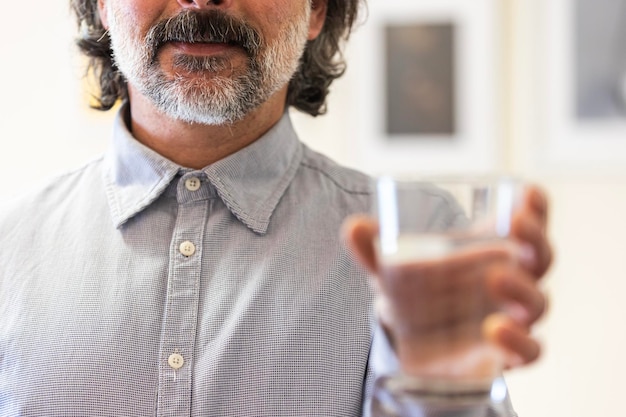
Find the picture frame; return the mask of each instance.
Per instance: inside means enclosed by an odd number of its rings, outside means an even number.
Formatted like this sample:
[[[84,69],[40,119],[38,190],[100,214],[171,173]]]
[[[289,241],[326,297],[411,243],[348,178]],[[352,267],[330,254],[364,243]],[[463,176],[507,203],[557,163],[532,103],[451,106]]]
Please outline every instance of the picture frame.
[[[539,147],[536,157],[538,167],[551,171],[557,170],[582,169],[589,173],[599,173],[626,172],[626,108],[620,109],[616,103],[607,104],[611,93],[605,85],[616,82],[615,89],[623,88],[622,93],[626,98],[626,48],[621,61],[608,62],[618,58],[617,53],[604,48],[616,48],[613,44],[606,41],[617,28],[615,19],[619,19],[619,36],[625,36],[622,45],[626,43],[626,16],[618,11],[626,13],[626,0],[552,0],[542,2],[538,8],[541,36],[541,42],[537,61],[539,65],[539,92],[540,104],[536,116],[539,121]],[[623,80],[610,80],[613,65],[623,65]],[[621,1],[620,10],[603,10],[602,6],[616,8]]]
[[[488,173],[503,169],[502,150],[502,107],[498,89],[501,79],[499,50],[498,5],[497,0],[422,0],[414,2],[398,0],[368,2],[367,23],[358,29],[352,40],[351,63],[357,69],[353,126],[357,137],[356,144],[357,166],[373,174],[389,173],[450,174],[473,174]],[[440,61],[454,65],[452,79],[440,80],[443,100],[453,97],[455,101],[442,111],[447,114],[447,121],[420,131],[420,124],[403,127],[401,122],[389,122],[389,109],[394,112],[389,94],[390,84],[399,81],[389,78],[388,62],[408,51],[406,46],[394,46],[393,33],[402,35],[403,30],[409,39],[412,34],[420,33],[436,41],[453,35],[453,40],[439,41],[444,46],[443,56],[452,54],[451,59],[445,58]],[[421,58],[438,60],[437,53],[426,51]],[[431,76],[438,71],[430,71]]]

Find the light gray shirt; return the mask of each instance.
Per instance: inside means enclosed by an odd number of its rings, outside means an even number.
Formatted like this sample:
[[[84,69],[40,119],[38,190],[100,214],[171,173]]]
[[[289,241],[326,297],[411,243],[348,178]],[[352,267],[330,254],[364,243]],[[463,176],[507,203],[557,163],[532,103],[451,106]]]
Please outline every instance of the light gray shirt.
[[[372,335],[372,293],[366,273],[354,262],[339,238],[340,226],[347,215],[368,210],[370,187],[367,177],[336,165],[299,142],[286,116],[269,133],[246,148],[200,171],[182,168],[138,143],[129,133],[122,117],[117,117],[111,150],[102,158],[60,178],[44,188],[3,207],[0,222],[0,416],[355,416],[360,414]]]
[[[112,146],[104,156],[0,208],[0,416],[176,416],[359,416],[376,374],[368,364],[385,363],[384,340],[375,344],[382,353],[370,355],[374,330],[372,308],[374,297],[367,274],[356,264],[339,237],[341,224],[349,214],[369,211],[371,187],[367,176],[337,165],[299,142],[286,115],[269,133],[242,150],[201,170],[184,169],[140,144],[128,132],[123,110],[115,121]]]

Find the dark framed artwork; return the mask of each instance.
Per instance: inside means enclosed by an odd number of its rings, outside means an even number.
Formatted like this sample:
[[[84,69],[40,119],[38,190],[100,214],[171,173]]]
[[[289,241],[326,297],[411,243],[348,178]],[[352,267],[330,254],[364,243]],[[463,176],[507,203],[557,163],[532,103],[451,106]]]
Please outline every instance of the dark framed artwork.
[[[421,135],[425,134],[440,135],[444,138],[451,138],[456,132],[456,110],[455,23],[435,23],[391,24],[385,27],[386,97],[386,131],[392,139],[398,135]]]
[[[626,0],[552,0],[540,4],[536,21],[542,22],[538,29],[540,42],[537,48],[540,52],[537,68],[542,80],[539,86],[540,108],[537,118],[543,121],[539,128],[537,159],[539,166],[548,169],[588,168],[588,172],[600,174],[616,171],[623,172],[626,166]]]
[[[575,44],[575,62],[576,116],[580,121],[593,120],[601,120],[611,118],[626,118],[626,0],[573,0],[575,4],[574,12],[575,16],[574,40]]]
[[[498,0],[422,0],[416,1],[380,0],[368,2],[368,20],[355,34],[352,40],[351,67],[357,75],[353,111],[357,166],[373,173],[397,173],[410,172],[444,174],[492,172],[501,169],[501,142],[499,138],[502,107],[499,102],[498,92],[501,58],[499,54],[500,29]]]

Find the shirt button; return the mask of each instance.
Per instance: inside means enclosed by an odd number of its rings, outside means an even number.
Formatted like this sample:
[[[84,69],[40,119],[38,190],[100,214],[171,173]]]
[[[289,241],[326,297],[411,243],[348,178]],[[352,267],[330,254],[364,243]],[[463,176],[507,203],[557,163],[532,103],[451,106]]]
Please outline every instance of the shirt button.
[[[176,370],[181,368],[184,364],[184,359],[181,354],[176,353],[172,353],[168,358],[168,363],[171,368],[176,369]]]
[[[181,243],[179,247],[179,250],[181,254],[187,257],[191,256],[195,253],[196,249],[194,244],[193,243],[189,241],[184,241],[186,242]]]
[[[201,188],[201,180],[195,177],[189,177],[185,182],[185,187],[190,191],[196,191]]]

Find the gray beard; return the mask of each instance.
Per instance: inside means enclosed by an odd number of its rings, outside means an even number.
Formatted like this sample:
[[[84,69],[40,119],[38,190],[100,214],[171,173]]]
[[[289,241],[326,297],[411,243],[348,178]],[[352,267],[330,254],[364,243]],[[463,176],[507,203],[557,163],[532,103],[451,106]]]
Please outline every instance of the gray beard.
[[[141,41],[124,15],[111,8],[112,3],[108,3],[110,19],[110,32],[116,65],[126,77],[128,82],[151,101],[158,111],[169,117],[190,123],[209,125],[225,125],[241,120],[289,83],[291,77],[298,70],[299,60],[305,48],[309,16],[309,11],[291,26],[285,27],[281,35],[265,48],[261,47],[261,39],[250,33],[239,36],[240,44],[245,45],[249,55],[246,66],[232,74],[223,77],[218,74],[232,70],[230,60],[218,57],[174,56],[173,68],[196,75],[192,78],[185,75],[168,76],[161,69],[158,56],[158,46],[160,41],[193,35],[193,29],[185,28],[183,23],[178,22],[179,27],[174,25],[169,32],[163,24],[153,27],[155,33],[150,32]],[[230,30],[230,26],[212,35],[219,38]],[[189,20],[193,26],[193,18],[186,16]],[[161,33],[158,28],[166,32]]]
[[[214,74],[228,68],[228,62],[219,58],[179,56],[175,61],[175,65],[185,71],[198,73],[200,78],[194,81],[182,76],[169,80],[161,73],[157,63],[149,72],[149,82],[139,85],[141,93],[148,97],[160,111],[169,116],[185,122],[212,125],[218,125],[229,124],[242,119],[255,108],[268,99],[272,92],[268,92],[261,88],[263,82],[261,74],[253,63],[249,65],[249,69],[245,73],[232,78],[216,76],[211,80],[212,86],[208,87],[200,74],[208,72]]]

